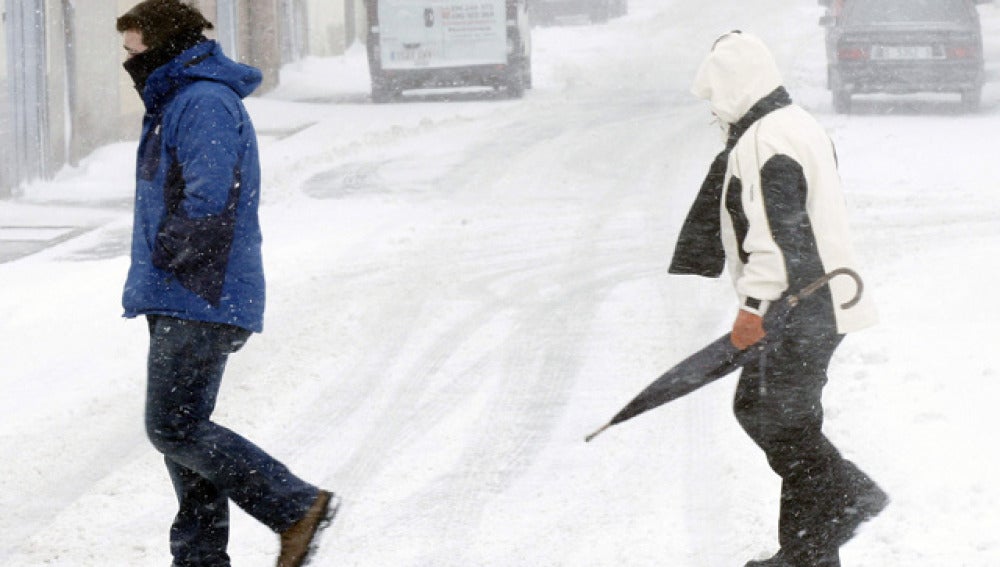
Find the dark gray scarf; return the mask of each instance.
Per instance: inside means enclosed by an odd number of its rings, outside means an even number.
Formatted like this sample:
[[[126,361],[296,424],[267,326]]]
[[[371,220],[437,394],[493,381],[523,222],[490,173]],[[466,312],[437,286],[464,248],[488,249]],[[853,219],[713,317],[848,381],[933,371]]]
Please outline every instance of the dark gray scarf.
[[[725,149],[715,157],[685,220],[678,238],[669,270],[671,274],[694,275],[715,278],[721,274],[725,265],[725,254],[721,238],[720,204],[729,154],[742,136],[755,122],[770,113],[793,103],[784,87],[779,87],[759,101],[735,124],[731,125]]]
[[[163,45],[148,49],[127,59],[122,65],[133,80],[136,90],[142,95],[148,77],[158,68],[168,63],[185,51],[201,42],[207,40],[200,31],[187,31],[168,39]]]

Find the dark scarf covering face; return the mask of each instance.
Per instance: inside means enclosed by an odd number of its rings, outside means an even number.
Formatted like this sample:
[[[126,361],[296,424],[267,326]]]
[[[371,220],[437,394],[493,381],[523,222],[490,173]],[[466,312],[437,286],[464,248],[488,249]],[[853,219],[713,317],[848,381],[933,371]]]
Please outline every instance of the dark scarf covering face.
[[[163,45],[148,49],[131,57],[124,62],[123,67],[130,75],[138,92],[142,95],[147,79],[155,70],[171,61],[183,52],[190,48],[207,39],[200,31],[189,31],[175,36],[166,41]]]
[[[773,92],[759,101],[735,124],[731,125],[725,149],[716,156],[681,229],[669,270],[671,274],[696,275],[715,278],[721,274],[725,265],[725,254],[721,237],[721,199],[729,155],[743,134],[758,120],[771,112],[791,104],[791,99],[784,87],[779,87]]]

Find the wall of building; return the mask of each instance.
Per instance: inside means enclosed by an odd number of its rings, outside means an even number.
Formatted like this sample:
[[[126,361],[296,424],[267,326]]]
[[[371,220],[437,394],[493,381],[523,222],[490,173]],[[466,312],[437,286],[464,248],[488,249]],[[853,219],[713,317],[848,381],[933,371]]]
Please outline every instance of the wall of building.
[[[343,52],[348,42],[346,35],[349,25],[345,17],[345,0],[308,0],[307,7],[309,18],[308,34],[310,51],[312,55],[323,57]]]
[[[44,50],[45,85],[46,95],[39,97],[39,103],[45,106],[44,111],[47,143],[41,172],[42,176],[50,176],[69,159],[69,141],[68,106],[67,57],[70,50],[65,41],[66,23],[64,16],[64,4],[69,4],[68,0],[46,0],[45,15]]]
[[[4,25],[0,25],[0,81],[6,80],[7,74],[7,63],[6,30],[6,25],[4,21]],[[6,10],[0,5],[0,12],[2,10],[5,21]]]
[[[10,156],[10,146],[13,142],[13,119],[12,104],[9,98],[9,86],[7,56],[7,37],[6,12],[5,7],[1,6],[3,19],[0,23],[0,147],[4,151],[0,151],[0,198],[10,196],[12,186],[14,182]]]
[[[128,137],[138,131],[137,122],[142,113],[141,101],[128,76],[121,67],[124,57],[120,37],[115,31],[115,22],[122,9],[112,2],[74,2],[75,6],[66,12],[65,46],[68,107],[70,111],[69,162],[74,164],[100,146],[110,141]]]
[[[29,180],[50,175],[64,148],[59,142],[64,129],[61,125],[52,125],[52,100],[60,100],[61,91],[53,91],[57,96],[49,97],[49,73],[59,72],[60,53],[48,54],[47,39],[51,32],[50,28],[59,26],[61,21],[57,14],[50,17],[53,0],[5,0],[3,7],[4,38],[6,45],[6,104],[2,112],[0,138],[4,150],[0,156],[0,195],[10,195],[20,180]],[[52,82],[58,90],[61,78],[55,77]]]

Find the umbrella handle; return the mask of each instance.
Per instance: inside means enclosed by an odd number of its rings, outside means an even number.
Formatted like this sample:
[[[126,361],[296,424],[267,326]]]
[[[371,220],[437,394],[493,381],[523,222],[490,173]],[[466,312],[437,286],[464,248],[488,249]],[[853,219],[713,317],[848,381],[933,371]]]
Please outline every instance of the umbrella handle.
[[[808,285],[797,294],[788,297],[787,300],[791,306],[797,305],[801,300],[806,298],[813,294],[820,288],[827,284],[835,277],[839,275],[848,275],[853,279],[856,285],[855,295],[849,300],[841,304],[842,308],[847,309],[856,305],[861,299],[864,287],[862,279],[853,269],[842,267],[833,270]]]

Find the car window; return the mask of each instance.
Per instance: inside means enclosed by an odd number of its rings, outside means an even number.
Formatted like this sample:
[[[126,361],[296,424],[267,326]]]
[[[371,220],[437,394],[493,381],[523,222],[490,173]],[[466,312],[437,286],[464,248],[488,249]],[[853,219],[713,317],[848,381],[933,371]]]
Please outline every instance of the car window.
[[[971,15],[965,0],[857,0],[848,4],[849,10],[846,19],[853,24],[907,23],[930,22],[967,23],[971,20]]]

